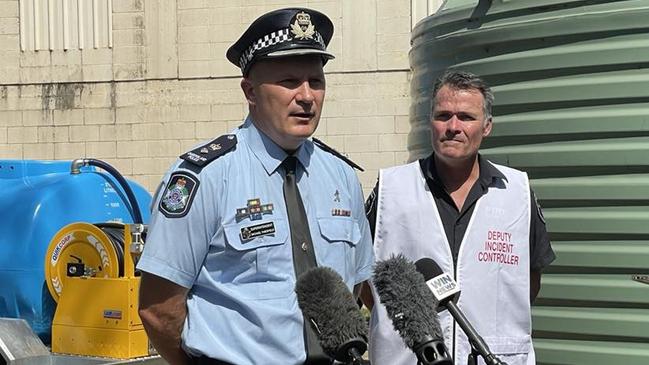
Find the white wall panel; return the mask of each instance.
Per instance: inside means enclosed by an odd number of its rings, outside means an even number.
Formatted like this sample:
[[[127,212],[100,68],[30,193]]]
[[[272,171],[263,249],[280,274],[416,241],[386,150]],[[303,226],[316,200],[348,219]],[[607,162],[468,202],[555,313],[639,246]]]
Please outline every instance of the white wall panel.
[[[20,0],[20,38],[22,51],[60,50],[98,48],[112,48],[112,0]]]
[[[444,2],[444,0],[411,0],[411,28],[414,28],[417,23],[424,18],[430,15],[434,15]]]

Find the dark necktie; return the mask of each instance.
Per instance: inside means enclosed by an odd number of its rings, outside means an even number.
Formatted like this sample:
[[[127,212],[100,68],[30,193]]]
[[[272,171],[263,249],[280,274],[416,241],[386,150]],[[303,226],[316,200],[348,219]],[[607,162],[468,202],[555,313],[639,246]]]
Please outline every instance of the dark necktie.
[[[291,234],[293,261],[296,278],[309,269],[317,266],[313,245],[309,229],[309,224],[297,184],[296,172],[297,164],[297,158],[293,156],[289,156],[282,163],[286,173],[283,188],[284,195]],[[330,364],[332,360],[324,354],[317,337],[307,319],[305,318],[304,334],[307,359],[305,364]]]

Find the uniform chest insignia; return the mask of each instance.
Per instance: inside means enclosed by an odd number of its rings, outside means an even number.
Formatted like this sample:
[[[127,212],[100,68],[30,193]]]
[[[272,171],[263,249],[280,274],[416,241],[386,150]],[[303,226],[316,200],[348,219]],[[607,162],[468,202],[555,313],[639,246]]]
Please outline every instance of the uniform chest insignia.
[[[167,218],[173,218],[182,217],[186,215],[190,207],[196,192],[199,183],[198,179],[191,174],[186,172],[174,172],[171,176],[159,204],[159,209]]]
[[[340,194],[339,190],[336,190],[334,194],[334,202],[338,202],[342,201],[340,199]]]
[[[332,217],[333,216],[337,216],[350,217],[351,215],[351,210],[341,209],[337,208],[333,208],[331,212]]]
[[[262,214],[272,214],[274,208],[272,203],[262,205],[260,198],[255,198],[247,200],[247,206],[243,208],[238,208],[236,211],[236,220],[240,221],[244,219],[249,218],[254,221],[262,219]]]
[[[276,230],[275,229],[274,222],[265,222],[267,223],[256,224],[258,225],[249,226],[241,228],[240,233],[240,238],[244,241],[248,241],[253,239],[257,237],[274,234]]]

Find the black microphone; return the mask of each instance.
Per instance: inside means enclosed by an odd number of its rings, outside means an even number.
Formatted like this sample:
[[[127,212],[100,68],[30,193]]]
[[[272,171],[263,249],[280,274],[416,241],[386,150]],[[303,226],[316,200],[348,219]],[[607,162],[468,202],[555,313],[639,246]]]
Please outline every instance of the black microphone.
[[[459,287],[451,275],[443,272],[439,265],[433,260],[429,258],[421,258],[415,264],[417,269],[424,277],[431,292],[439,304],[439,308],[447,309],[454,319],[459,325],[467,336],[471,345],[483,358],[487,365],[508,365],[496,357],[490,350],[486,343],[473,327],[454,301],[455,297],[459,295],[460,291]]]
[[[435,309],[437,302],[413,263],[401,255],[375,263],[373,283],[379,296],[381,303],[385,306],[388,316],[392,321],[394,327],[406,344],[416,355],[420,364],[429,365],[453,365],[453,362],[444,344],[442,333]]]
[[[320,345],[326,354],[338,361],[347,364],[363,364],[362,355],[367,351],[367,340],[368,326],[366,321],[361,314],[352,294],[348,289],[340,275],[332,269],[327,267],[316,267],[305,272],[298,278],[295,289],[297,296],[298,304],[306,319],[310,321],[319,338]]]

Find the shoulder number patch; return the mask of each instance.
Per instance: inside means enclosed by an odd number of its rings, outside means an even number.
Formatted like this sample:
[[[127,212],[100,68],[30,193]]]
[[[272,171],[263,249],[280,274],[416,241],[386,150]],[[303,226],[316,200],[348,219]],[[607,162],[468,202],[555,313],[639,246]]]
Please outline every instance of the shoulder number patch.
[[[191,174],[186,172],[174,172],[171,176],[160,200],[159,209],[167,218],[177,218],[185,216],[188,212],[200,182],[199,182],[197,178]]]
[[[223,155],[234,148],[238,142],[235,134],[227,134],[219,137],[211,142],[186,153],[180,156],[180,158],[190,163],[202,168],[217,158]]]

